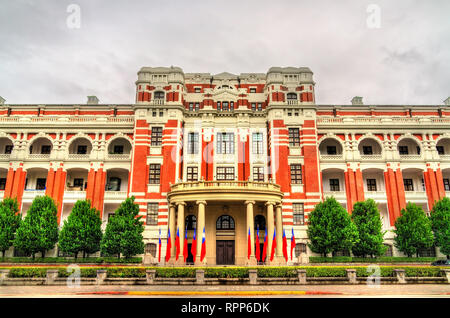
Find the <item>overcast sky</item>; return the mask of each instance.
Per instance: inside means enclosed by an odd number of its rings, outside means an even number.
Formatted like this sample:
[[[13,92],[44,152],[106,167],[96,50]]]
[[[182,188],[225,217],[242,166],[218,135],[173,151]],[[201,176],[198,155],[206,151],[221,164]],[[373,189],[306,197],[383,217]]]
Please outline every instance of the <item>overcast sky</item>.
[[[377,0],[319,1],[288,0],[284,1],[247,0],[207,1],[193,0],[177,1],[35,0],[0,0],[0,95],[12,104],[86,103],[86,95],[97,95],[102,103],[134,103],[136,72],[143,66],[179,66],[186,72],[205,72],[216,74],[224,71],[236,74],[250,72],[266,73],[271,66],[307,66],[313,71],[316,84],[316,102],[320,104],[349,104],[353,96],[364,96],[364,104],[441,104],[450,94],[450,1],[381,1]],[[66,12],[72,3],[80,7],[80,28],[71,28],[74,24],[74,11]],[[376,10],[368,10],[369,4],[376,4],[380,10],[380,27],[376,29]]]

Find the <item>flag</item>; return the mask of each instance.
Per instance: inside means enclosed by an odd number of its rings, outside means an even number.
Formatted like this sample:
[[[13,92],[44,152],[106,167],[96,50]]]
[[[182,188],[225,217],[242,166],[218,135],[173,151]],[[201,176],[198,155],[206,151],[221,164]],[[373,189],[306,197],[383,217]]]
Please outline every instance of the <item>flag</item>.
[[[267,254],[267,248],[268,244],[267,237],[267,226],[265,229],[265,234],[264,238],[263,249],[262,262],[266,262],[265,261]]]
[[[183,251],[184,262],[186,262],[186,260],[188,256],[188,251],[187,234],[187,225],[185,231],[185,235]]]
[[[196,229],[194,228],[193,240],[192,243],[191,248],[191,252],[193,256],[193,261],[195,264],[196,256],[196,248],[197,244],[196,239]]]
[[[161,262],[161,229],[159,229],[159,241],[158,256],[158,262]]]
[[[248,260],[250,259],[251,251],[251,239],[250,232],[250,228],[249,226],[248,233]]]
[[[273,240],[272,244],[272,248],[271,252],[270,261],[272,261],[274,257],[276,246],[276,229],[274,228]]]
[[[256,238],[256,258],[259,263],[260,260],[260,247],[259,230],[259,225],[257,225]]]
[[[168,231],[167,245],[165,261],[168,262],[170,260],[171,254],[171,241],[170,228]]]
[[[292,229],[291,244],[291,261],[293,257],[293,251],[295,247],[296,243],[295,242],[295,238],[293,228]]]
[[[179,233],[179,229],[177,226],[176,242],[175,240],[176,250],[176,259],[177,261],[179,256],[180,250],[180,246]]]
[[[200,262],[202,262],[206,254],[206,250],[205,233],[205,228],[204,226],[202,240],[201,253],[200,258]]]
[[[283,228],[283,246],[282,244],[283,255],[286,261],[288,261],[287,244],[287,239],[285,234],[285,230]]]

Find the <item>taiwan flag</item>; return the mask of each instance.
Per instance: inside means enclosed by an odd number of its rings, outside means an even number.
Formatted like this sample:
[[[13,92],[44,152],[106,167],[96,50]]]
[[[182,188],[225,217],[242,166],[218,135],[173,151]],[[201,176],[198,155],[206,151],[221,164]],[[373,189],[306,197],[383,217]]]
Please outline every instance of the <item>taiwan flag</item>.
[[[197,245],[196,238],[196,229],[194,228],[193,240],[192,243],[191,248],[191,252],[193,256],[193,261],[195,264],[196,256],[196,249]]]
[[[158,262],[161,262],[161,229],[159,229],[159,241],[158,256]]]
[[[179,229],[177,226],[176,242],[175,240],[176,250],[176,259],[177,261],[179,256],[180,250],[180,246],[179,233]]]
[[[257,226],[256,237],[256,258],[259,263],[260,261],[260,247],[259,230],[259,225]]]
[[[186,260],[188,256],[188,251],[187,234],[187,227],[186,225],[185,236],[183,250],[184,263],[185,261],[186,263]]]
[[[293,228],[292,229],[291,244],[291,261],[293,257],[293,251],[295,247],[296,243],[295,242],[295,238]]]
[[[165,260],[167,263],[170,259],[171,255],[171,237],[170,230],[169,228],[168,233],[167,243],[166,254]]]
[[[265,262],[265,260],[267,256],[267,248],[268,244],[267,235],[267,226],[265,229],[265,234],[264,238],[263,249],[262,262]]]
[[[206,250],[205,233],[205,228],[204,226],[202,240],[201,253],[200,258],[200,262],[202,262],[206,254]]]
[[[250,232],[250,228],[249,226],[248,235],[248,260],[250,259],[251,251],[251,239]]]
[[[274,227],[274,232],[273,236],[272,247],[271,252],[270,261],[272,261],[274,257],[276,246],[276,230]]]
[[[283,255],[286,261],[288,261],[287,244],[287,239],[285,234],[285,230],[283,228],[283,246],[282,244]]]

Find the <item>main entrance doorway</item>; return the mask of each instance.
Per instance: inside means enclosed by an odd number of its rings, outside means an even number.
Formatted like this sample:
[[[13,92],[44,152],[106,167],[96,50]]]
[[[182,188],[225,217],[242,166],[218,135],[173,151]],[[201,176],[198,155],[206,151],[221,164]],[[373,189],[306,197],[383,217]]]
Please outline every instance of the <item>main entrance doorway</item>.
[[[216,243],[216,264],[221,265],[234,265],[235,253],[235,244],[234,240],[217,240]]]

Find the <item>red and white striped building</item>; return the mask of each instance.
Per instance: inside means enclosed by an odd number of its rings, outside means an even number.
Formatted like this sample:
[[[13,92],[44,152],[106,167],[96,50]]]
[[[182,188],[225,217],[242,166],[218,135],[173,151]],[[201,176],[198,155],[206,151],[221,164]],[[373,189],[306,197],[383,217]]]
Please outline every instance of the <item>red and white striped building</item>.
[[[307,239],[306,230],[309,212],[326,196],[334,196],[349,212],[356,201],[372,198],[379,204],[385,230],[390,230],[408,201],[417,203],[428,213],[434,202],[450,193],[450,98],[441,105],[363,105],[361,97],[355,97],[349,105],[319,105],[315,103],[315,83],[310,68],[272,67],[265,73],[220,74],[198,73],[185,73],[178,67],[143,67],[138,73],[135,104],[102,105],[95,96],[89,96],[87,104],[73,105],[25,105],[7,104],[0,98],[0,197],[17,197],[24,216],[35,196],[48,194],[57,202],[60,225],[67,218],[76,200],[88,198],[100,212],[105,226],[109,216],[127,196],[135,196],[145,223],[146,260],[157,261],[159,230],[162,234],[162,263],[164,263],[168,229],[173,240],[171,263],[184,264],[182,255],[175,261],[175,237],[178,230],[182,248],[186,229],[190,248],[194,230],[197,230],[197,264],[199,260],[202,234],[205,227],[207,251],[204,264],[255,264],[255,232],[258,227],[261,247],[266,227],[270,251],[274,231],[277,239],[276,255],[272,263],[284,263],[281,238],[284,230],[289,244],[293,227],[297,245],[292,262],[306,261],[306,256],[313,255],[306,246]],[[251,238],[251,258],[247,254],[247,241],[249,229]],[[392,233],[387,232],[386,243],[392,247]],[[392,255],[400,255],[396,248],[390,248]]]

